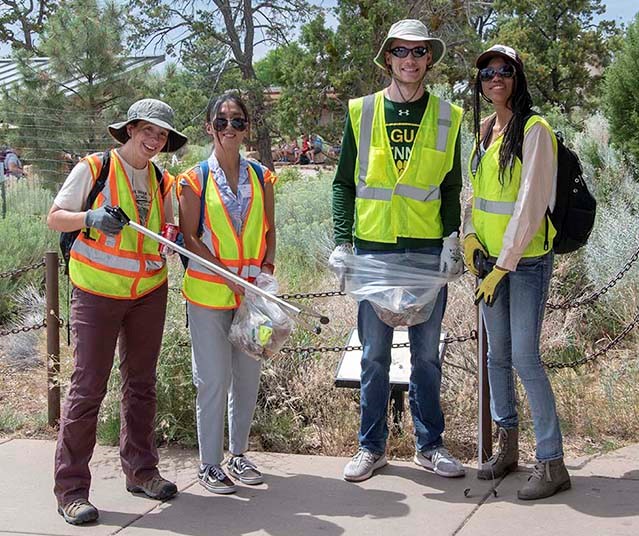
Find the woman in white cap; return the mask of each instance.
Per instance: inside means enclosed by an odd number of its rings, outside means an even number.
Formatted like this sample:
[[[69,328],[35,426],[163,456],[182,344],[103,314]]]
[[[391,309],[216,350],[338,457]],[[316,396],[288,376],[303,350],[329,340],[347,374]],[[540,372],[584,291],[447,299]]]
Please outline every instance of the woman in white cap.
[[[418,20],[408,19],[393,23],[374,61],[390,76],[390,85],[377,93],[350,101],[338,166],[333,184],[333,212],[335,247],[329,262],[338,263],[341,256],[354,253],[382,256],[386,253],[405,253],[431,266],[432,270],[458,274],[463,268],[458,239],[461,210],[459,196],[462,184],[459,133],[462,109],[426,92],[424,81],[427,74],[443,57],[446,48],[442,40],[431,37],[425,25]],[[415,463],[443,477],[462,477],[465,473],[463,466],[443,445],[445,423],[440,401],[441,371],[438,348],[447,292],[445,285],[437,295],[431,316],[424,322],[409,328],[411,359],[409,401],[415,429]],[[390,392],[389,376],[393,328],[382,322],[369,302],[365,300],[358,304],[358,331],[363,347],[361,383],[359,449],[344,469],[344,478],[349,481],[363,481],[387,463],[385,451],[388,434],[387,411]]]
[[[556,232],[546,213],[554,206],[557,168],[557,142],[552,129],[544,119],[533,111],[522,60],[513,48],[496,44],[480,55],[476,61],[477,73],[474,88],[474,124],[475,146],[470,163],[470,176],[473,188],[472,208],[464,223],[464,255],[468,269],[482,280],[476,292],[488,337],[488,370],[491,398],[491,412],[499,430],[499,450],[477,474],[480,479],[498,478],[516,469],[518,462],[518,422],[513,367],[517,370],[528,397],[535,431],[537,463],[532,474],[517,496],[523,500],[539,499],[570,488],[570,478],[563,461],[562,437],[552,389],[540,357],[540,335],[553,263],[552,243]],[[494,112],[480,123],[480,107],[482,99],[490,104]]]
[[[186,246],[189,250],[251,282],[261,273],[273,275],[275,252],[274,198],[273,184],[277,178],[268,169],[243,157],[240,150],[248,134],[249,116],[247,108],[239,95],[229,91],[210,103],[206,112],[206,130],[213,142],[213,151],[209,158],[179,176],[180,225]],[[193,380],[197,390],[197,423],[200,457],[199,483],[210,492],[218,494],[233,494],[237,487],[225,471],[242,484],[255,485],[263,483],[263,476],[255,464],[245,454],[257,399],[260,375],[260,362],[232,345],[228,339],[229,330],[243,294],[242,287],[210,272],[196,263],[190,261],[183,282],[183,293],[187,301],[192,348]],[[228,414],[229,447],[230,455],[223,468],[226,410]]]
[[[176,151],[187,142],[187,138],[173,127],[173,111],[166,103],[153,99],[143,99],[130,106],[126,120],[109,126],[109,133],[123,145],[105,154],[99,153],[86,157],[73,168],[56,197],[47,219],[50,228],[63,232],[81,231],[71,247],[69,274],[73,287],[70,316],[74,342],[74,368],[61,419],[55,458],[54,491],[58,504],[58,511],[70,524],[81,524],[97,520],[99,511],[88,501],[91,480],[89,465],[96,439],[96,428],[99,409],[106,392],[117,341],[122,381],[120,455],[128,491],[164,501],[177,493],[176,485],[160,476],[154,430],[156,407],[155,371],[161,344],[167,300],[167,272],[164,259],[158,252],[158,243],[126,227],[106,210],[107,205],[120,205],[131,219],[157,233],[161,231],[164,223],[173,219],[171,200],[172,179],[149,161],[159,153]],[[109,166],[106,181],[90,207],[85,205],[104,164]]]

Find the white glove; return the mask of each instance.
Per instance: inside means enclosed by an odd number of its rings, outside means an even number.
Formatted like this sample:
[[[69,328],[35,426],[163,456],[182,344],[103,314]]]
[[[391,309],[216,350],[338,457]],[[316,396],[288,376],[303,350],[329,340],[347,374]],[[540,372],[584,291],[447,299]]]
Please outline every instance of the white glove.
[[[460,246],[460,242],[457,230],[448,237],[443,239],[442,251],[440,257],[440,272],[444,272],[454,276],[460,275],[463,270],[463,257]]]
[[[344,290],[346,274],[346,268],[344,262],[345,257],[353,254],[353,246],[349,243],[342,243],[344,244],[337,245],[331,254],[328,261],[329,266],[331,269],[337,276],[340,283],[340,291]]]

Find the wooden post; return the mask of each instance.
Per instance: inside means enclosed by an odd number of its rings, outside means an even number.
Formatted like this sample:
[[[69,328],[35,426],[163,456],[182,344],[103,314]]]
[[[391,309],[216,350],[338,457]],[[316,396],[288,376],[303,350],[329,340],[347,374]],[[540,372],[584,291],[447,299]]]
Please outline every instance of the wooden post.
[[[47,369],[48,391],[48,425],[56,426],[60,418],[60,383],[59,379],[60,371],[59,304],[58,253],[49,251],[45,255],[46,283],[46,300],[47,312],[46,316],[47,338]]]
[[[479,306],[476,308],[477,314],[477,332],[478,336],[477,345],[478,394],[478,467],[481,468],[483,463],[492,455],[492,423],[490,411],[490,394],[488,381],[487,358],[487,337],[485,328]]]

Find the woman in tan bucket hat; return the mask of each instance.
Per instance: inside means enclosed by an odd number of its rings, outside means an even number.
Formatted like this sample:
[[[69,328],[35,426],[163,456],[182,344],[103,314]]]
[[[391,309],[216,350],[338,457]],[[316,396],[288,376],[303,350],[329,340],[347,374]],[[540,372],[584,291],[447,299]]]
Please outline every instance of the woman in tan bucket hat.
[[[98,520],[98,510],[88,501],[91,478],[89,464],[95,443],[98,412],[106,392],[117,342],[122,380],[120,456],[128,491],[164,501],[177,493],[177,486],[159,475],[154,432],[156,409],[155,371],[161,344],[167,300],[167,272],[164,259],[158,252],[158,243],[140,235],[111,216],[104,208],[108,205],[120,205],[132,220],[159,234],[166,221],[173,222],[171,199],[172,178],[151,164],[151,159],[161,152],[175,151],[187,142],[187,138],[174,128],[173,109],[163,102],[152,98],[136,101],[129,109],[126,120],[109,126],[109,133],[123,145],[106,153],[96,153],[85,158],[73,168],[56,197],[48,216],[48,227],[61,232],[82,230],[74,240],[70,255],[69,274],[73,286],[70,315],[74,344],[74,369],[64,406],[55,456],[54,489],[58,504],[58,511],[69,524],[82,524]],[[89,207],[87,200],[108,157],[108,176],[103,188]]]

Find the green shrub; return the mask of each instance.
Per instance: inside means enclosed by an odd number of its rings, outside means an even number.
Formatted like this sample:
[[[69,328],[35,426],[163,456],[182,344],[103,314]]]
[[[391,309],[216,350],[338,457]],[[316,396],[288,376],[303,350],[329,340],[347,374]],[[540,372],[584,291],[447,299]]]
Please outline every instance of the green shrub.
[[[57,248],[56,240],[57,234],[47,228],[43,217],[20,213],[8,212],[6,218],[0,220],[0,273],[27,266],[42,261],[45,251]],[[14,277],[0,279],[0,324],[8,319],[9,315],[16,312],[13,296],[21,286],[31,283],[43,289],[44,275],[44,268],[35,269]]]

